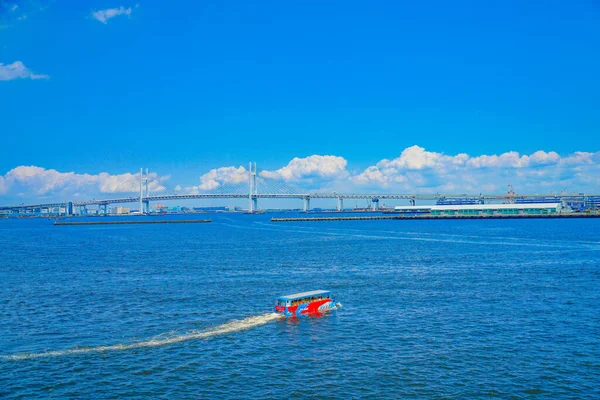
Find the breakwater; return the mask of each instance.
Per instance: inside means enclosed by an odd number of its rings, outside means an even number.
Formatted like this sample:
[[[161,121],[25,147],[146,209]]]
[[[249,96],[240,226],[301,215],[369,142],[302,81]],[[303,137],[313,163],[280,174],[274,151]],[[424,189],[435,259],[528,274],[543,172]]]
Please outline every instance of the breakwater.
[[[403,215],[389,216],[376,216],[354,217],[310,217],[288,218],[272,218],[270,222],[291,222],[314,221],[342,221],[365,220],[446,220],[457,219],[462,220],[477,219],[481,220],[498,219],[548,219],[583,218],[600,218],[600,214],[592,214],[571,213],[567,214],[541,215],[467,215],[463,216],[455,215],[450,215],[436,216],[430,215],[408,216]]]
[[[135,225],[144,224],[170,224],[193,223],[209,223],[213,220],[208,219],[206,220],[162,220],[140,221],[96,221],[74,222],[68,221],[58,222],[54,222],[54,226],[62,226],[85,225],[124,225],[137,224]]]

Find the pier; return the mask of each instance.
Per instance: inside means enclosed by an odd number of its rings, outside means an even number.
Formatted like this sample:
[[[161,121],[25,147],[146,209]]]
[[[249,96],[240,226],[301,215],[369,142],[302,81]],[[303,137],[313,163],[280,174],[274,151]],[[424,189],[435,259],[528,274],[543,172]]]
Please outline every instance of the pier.
[[[541,215],[475,215],[463,216],[453,215],[434,216],[430,215],[410,216],[401,215],[395,216],[375,216],[353,217],[311,217],[289,218],[272,218],[270,222],[300,222],[309,221],[313,222],[330,221],[343,221],[366,220],[466,220],[513,219],[558,219],[581,218],[600,218],[600,214],[568,213],[563,214]]]

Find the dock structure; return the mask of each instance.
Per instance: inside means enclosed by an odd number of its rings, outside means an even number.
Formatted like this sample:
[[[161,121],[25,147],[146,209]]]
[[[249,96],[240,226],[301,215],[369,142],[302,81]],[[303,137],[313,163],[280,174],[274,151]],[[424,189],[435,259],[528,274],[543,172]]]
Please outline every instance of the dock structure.
[[[333,221],[356,220],[388,220],[405,219],[409,219],[413,217],[393,216],[372,216],[350,217],[345,217],[341,216],[339,217],[316,217],[278,218],[271,218],[271,222],[286,222],[309,221]]]
[[[600,218],[600,214],[570,213],[564,213],[562,214],[551,214],[531,215],[527,214],[513,215],[428,215],[406,216],[402,215],[392,216],[375,216],[353,217],[310,217],[288,218],[272,218],[270,222],[300,222],[347,221],[382,220],[467,220],[514,219],[557,219],[580,218]]]
[[[213,221],[209,219],[204,219],[202,220],[173,220],[133,221],[69,221],[60,221],[54,222],[54,226],[78,226],[101,225],[129,225],[152,224],[174,224],[197,223],[209,223]]]

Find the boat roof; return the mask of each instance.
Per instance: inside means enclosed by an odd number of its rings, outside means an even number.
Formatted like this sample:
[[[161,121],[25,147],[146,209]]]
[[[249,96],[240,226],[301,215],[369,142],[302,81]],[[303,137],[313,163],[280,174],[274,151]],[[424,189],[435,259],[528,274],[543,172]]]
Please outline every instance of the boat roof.
[[[316,296],[326,294],[330,294],[330,291],[322,290],[314,290],[316,291],[311,291],[292,294],[278,297],[277,299],[280,300],[294,300],[302,298]]]

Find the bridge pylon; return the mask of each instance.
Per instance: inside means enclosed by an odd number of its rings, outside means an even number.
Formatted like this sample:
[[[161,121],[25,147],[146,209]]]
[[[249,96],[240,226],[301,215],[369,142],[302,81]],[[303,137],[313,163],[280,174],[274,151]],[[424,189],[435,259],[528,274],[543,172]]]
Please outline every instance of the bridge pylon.
[[[144,202],[144,207],[143,211],[146,215],[150,213],[150,201],[148,200],[149,194],[149,175],[148,168],[146,168],[145,185],[145,195],[146,199]]]
[[[139,196],[139,211],[141,215],[143,212],[143,168],[140,168],[140,177]]]
[[[251,213],[258,211],[258,199],[256,195],[258,191],[256,181],[256,163],[250,162],[248,171],[249,173],[249,190],[248,194],[249,202],[249,207],[248,211]]]
[[[372,210],[374,211],[378,210],[379,206],[379,199],[377,198],[372,198]]]
[[[305,196],[303,199],[303,208],[304,212],[309,212],[310,210],[310,196]]]

